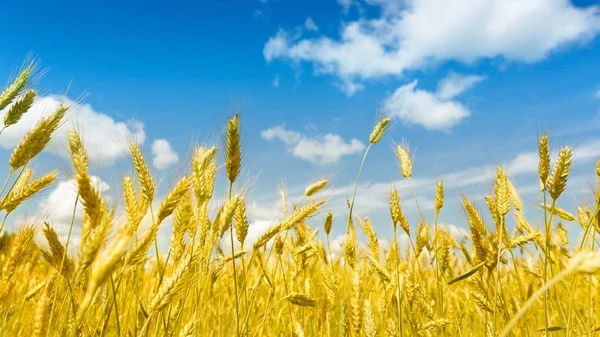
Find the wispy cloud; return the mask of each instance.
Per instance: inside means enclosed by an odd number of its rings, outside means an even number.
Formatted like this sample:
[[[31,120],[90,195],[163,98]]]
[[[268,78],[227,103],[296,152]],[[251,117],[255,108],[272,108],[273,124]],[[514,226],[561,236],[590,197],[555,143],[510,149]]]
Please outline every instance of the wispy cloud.
[[[338,163],[343,156],[357,154],[365,149],[365,145],[360,141],[356,139],[345,141],[340,135],[329,133],[322,135],[308,136],[296,131],[286,129],[285,125],[280,125],[261,131],[262,138],[266,140],[279,140],[285,143],[290,153],[294,156],[312,163],[322,165],[326,165]]]
[[[478,83],[484,80],[484,77],[479,75],[462,75],[457,73],[451,72],[450,74],[438,82],[438,86],[436,94],[439,98],[444,99],[451,99],[457,96],[470,89]]]
[[[315,23],[312,18],[308,17],[307,17],[304,24],[304,28],[308,31],[312,31],[317,32],[319,29],[317,25]]]

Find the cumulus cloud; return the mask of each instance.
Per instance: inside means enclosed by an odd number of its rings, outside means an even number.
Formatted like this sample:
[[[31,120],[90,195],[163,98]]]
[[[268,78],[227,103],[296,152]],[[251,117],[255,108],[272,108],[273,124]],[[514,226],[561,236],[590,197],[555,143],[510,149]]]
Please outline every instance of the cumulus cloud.
[[[439,130],[448,131],[464,119],[470,115],[470,110],[465,106],[455,101],[446,99],[426,91],[415,88],[419,82],[415,80],[410,83],[399,87],[384,103],[384,110],[391,116],[399,118],[404,123],[410,125],[419,125],[424,127],[429,130]],[[457,87],[453,87],[454,95],[458,94]],[[450,87],[447,84],[442,86]],[[450,94],[447,91],[445,95]]]
[[[30,109],[21,119],[18,123],[6,129],[0,139],[0,146],[6,149],[12,149],[20,142],[22,138],[36,123],[39,119],[53,112],[62,103],[71,107],[63,124],[55,133],[52,140],[45,150],[53,154],[68,157],[67,135],[69,130],[76,129],[81,133],[88,156],[91,162],[110,166],[116,159],[126,156],[128,152],[127,143],[131,141],[143,142],[145,138],[144,124],[134,120],[127,122],[118,122],[108,115],[94,110],[90,104],[79,104],[64,96],[43,96],[38,98]],[[9,110],[4,109],[2,116]]]
[[[323,135],[319,135],[312,137],[304,135],[296,131],[286,129],[284,125],[280,125],[262,131],[261,135],[263,139],[271,141],[274,140],[279,140],[286,144],[289,151],[296,157],[310,162],[316,164],[325,165],[338,163],[343,156],[356,154],[362,152],[365,148],[365,144],[355,138],[349,141],[345,141],[340,135],[330,133]]]
[[[152,154],[153,156],[152,160],[154,167],[160,170],[164,169],[178,162],[179,158],[178,154],[173,150],[169,142],[165,139],[156,139],[153,143],[151,147]]]
[[[275,76],[272,82],[272,83],[274,87],[279,87],[280,83],[279,76],[278,74],[276,75]]]
[[[338,38],[325,36],[306,38],[281,30],[267,41],[262,52],[268,62],[278,59],[312,63],[318,73],[334,74],[342,79],[344,83],[392,75],[398,76],[409,70],[419,69],[432,64],[452,60],[469,63],[482,59],[502,58],[506,60],[530,63],[542,60],[550,53],[575,44],[585,43],[595,37],[600,30],[600,13],[598,6],[577,7],[567,0],[484,0],[480,1],[462,0],[417,0],[409,1],[387,0],[367,0],[366,3],[381,9],[378,17],[369,18],[363,17],[343,23]],[[350,0],[337,0],[347,10],[354,2]]]
[[[313,31],[315,32],[319,30],[318,26],[315,23],[312,18],[308,17],[307,18],[304,24],[304,28],[309,31]]]

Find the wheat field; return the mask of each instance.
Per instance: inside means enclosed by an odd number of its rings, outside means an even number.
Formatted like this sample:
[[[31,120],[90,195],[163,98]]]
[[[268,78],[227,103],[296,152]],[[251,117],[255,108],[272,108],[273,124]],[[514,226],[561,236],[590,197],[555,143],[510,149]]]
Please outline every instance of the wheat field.
[[[348,213],[332,214],[320,194],[330,184],[324,179],[307,186],[302,200],[287,200],[285,189],[280,192],[283,206],[281,217],[252,243],[245,243],[250,224],[246,209],[245,182],[238,180],[242,164],[239,114],[231,116],[223,133],[223,143],[195,147],[188,171],[177,180],[157,209],[152,209],[157,181],[147,166],[139,145],[129,144],[133,175],[122,179],[122,199],[115,204],[108,202],[93,184],[84,142],[76,129],[67,136],[73,177],[77,184],[78,201],[84,206],[80,247],[71,255],[71,230],[66,240],[61,240],[52,224],[42,219],[10,231],[13,211],[57,180],[57,171],[39,175],[32,169],[35,157],[43,150],[65,118],[68,106],[61,106],[35,124],[9,157],[9,174],[0,193],[1,210],[5,212],[0,231],[0,332],[2,336],[415,336],[591,336],[598,330],[600,254],[595,246],[600,225],[600,193],[593,198],[597,203],[570,210],[560,208],[561,195],[567,185],[573,149],[563,146],[553,164],[548,135],[539,136],[539,177],[543,214],[538,223],[529,223],[519,193],[503,169],[499,166],[491,195],[485,195],[485,211],[463,196],[464,227],[470,229],[470,240],[458,240],[441,224],[445,198],[443,181],[437,182],[433,222],[406,217],[401,205],[418,200],[400,200],[397,188],[389,189],[389,210],[394,236],[388,248],[382,249],[376,231],[379,227],[353,213],[357,188],[348,203]],[[3,131],[17,123],[33,104],[37,92],[30,87],[35,68],[27,65],[0,95],[0,110],[5,110]],[[408,146],[398,145],[388,159],[399,161],[399,175],[411,181],[413,157]],[[379,145],[390,127],[390,118],[381,118],[371,131],[362,164],[366,162],[369,147]],[[341,254],[332,254],[330,235],[334,217],[347,225]],[[228,198],[216,209],[210,208],[216,178],[224,173],[229,185]],[[165,218],[173,217],[173,233],[168,251],[158,252],[157,235]],[[570,248],[566,223],[583,228],[584,236]],[[591,175],[600,185],[600,160]],[[409,235],[409,245],[399,246],[398,235]],[[115,217],[115,209],[124,209],[125,218]],[[139,225],[149,214],[151,220],[148,227]],[[367,240],[358,241],[359,230]],[[362,165],[357,169],[359,182]]]

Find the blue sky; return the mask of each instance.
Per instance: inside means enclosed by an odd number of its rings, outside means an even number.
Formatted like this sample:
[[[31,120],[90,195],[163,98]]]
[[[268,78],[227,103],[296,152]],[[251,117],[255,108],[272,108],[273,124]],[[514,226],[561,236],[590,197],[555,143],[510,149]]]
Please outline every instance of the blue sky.
[[[589,197],[589,186],[594,183],[593,167],[600,151],[600,40],[599,1],[539,0],[408,0],[322,0],[316,1],[266,0],[184,2],[180,1],[53,1],[29,2],[1,0],[0,9],[0,77],[9,78],[31,51],[48,71],[37,84],[46,98],[37,105],[39,115],[62,99],[88,105],[70,119],[88,136],[97,174],[106,184],[107,194],[117,194],[120,177],[128,172],[125,142],[134,138],[142,141],[149,161],[158,153],[155,175],[168,187],[185,165],[191,143],[219,140],[217,129],[224,126],[231,107],[243,103],[242,117],[245,146],[244,178],[255,179],[250,199],[257,232],[278,216],[277,184],[284,179],[292,197],[301,194],[307,183],[326,176],[333,182],[327,206],[342,213],[372,127],[381,113],[393,117],[393,129],[369,154],[357,203],[359,214],[372,217],[378,233],[389,234],[391,227],[385,206],[390,185],[401,178],[391,145],[405,140],[416,153],[413,186],[422,205],[431,204],[436,179],[450,180],[442,221],[465,227],[459,200],[460,192],[475,199],[490,191],[494,166],[503,163],[531,207],[537,203],[535,161],[530,160],[539,132],[549,131],[553,147],[572,145],[579,154],[573,169],[573,185],[560,203],[572,211],[577,203]],[[36,165],[41,171],[61,163],[64,181],[68,179],[68,168],[60,138]],[[33,122],[24,120],[0,140],[0,155],[7,158],[20,137]],[[40,206],[53,209],[52,199],[63,200],[63,192],[54,190],[28,203],[30,215]],[[416,220],[416,211],[405,184],[399,182],[407,212]],[[44,213],[57,223],[64,222],[64,216]],[[343,233],[342,220],[336,234]],[[92,115],[93,123],[82,122]]]

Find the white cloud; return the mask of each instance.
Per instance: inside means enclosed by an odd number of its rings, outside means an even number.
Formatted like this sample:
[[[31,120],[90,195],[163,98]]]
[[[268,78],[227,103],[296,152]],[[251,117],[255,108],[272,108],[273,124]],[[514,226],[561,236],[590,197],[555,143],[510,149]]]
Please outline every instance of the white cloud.
[[[330,133],[311,137],[302,134],[298,132],[286,129],[284,125],[280,125],[262,131],[261,135],[264,140],[273,140],[277,139],[285,143],[290,151],[294,156],[316,164],[325,165],[338,163],[342,156],[356,154],[361,152],[365,149],[365,145],[360,141],[356,139],[352,139],[347,142],[339,135]]]
[[[338,87],[345,93],[349,96],[351,96],[355,94],[355,93],[364,89],[364,85],[349,80],[345,80],[340,83],[338,83]]]
[[[439,130],[448,131],[462,120],[470,115],[469,109],[456,101],[446,100],[431,93],[423,90],[415,89],[418,81],[414,81],[398,88],[384,103],[384,109],[389,116],[397,117],[404,123],[409,125],[414,124],[422,126],[429,130]]]
[[[276,75],[275,76],[272,82],[272,83],[274,87],[279,87],[280,83],[279,76],[278,74]]]
[[[156,139],[153,143],[151,148],[153,159],[152,159],[154,167],[160,170],[164,169],[178,162],[179,158],[178,154],[173,150],[170,144],[167,140],[163,139]]]
[[[598,90],[594,95],[595,98],[600,98],[600,89],[598,89]]]
[[[438,87],[436,95],[442,99],[451,99],[470,89],[475,85],[483,80],[485,78],[483,76],[475,75],[463,75],[455,73],[450,73],[449,75],[438,82]]]
[[[255,201],[251,202],[248,206],[248,214],[251,219],[256,220],[272,220],[276,218],[281,215],[281,202],[278,198],[274,203],[268,205],[268,207],[262,204]]]
[[[127,145],[129,141],[143,142],[145,138],[144,125],[138,121],[118,122],[109,116],[94,110],[89,104],[78,104],[65,96],[44,96],[38,98],[30,109],[17,124],[11,126],[4,131],[0,140],[0,146],[10,150],[20,143],[22,138],[37,122],[41,118],[53,112],[62,103],[71,107],[63,124],[55,133],[52,140],[45,150],[51,153],[68,157],[68,151],[67,138],[69,130],[76,129],[81,133],[90,161],[101,164],[110,165],[117,159],[128,155],[129,151]],[[1,113],[2,117],[8,111],[8,107]]]
[[[317,25],[315,23],[312,18],[308,17],[307,17],[304,24],[304,28],[309,31],[312,31],[317,32],[319,29]]]
[[[298,132],[286,129],[284,125],[280,125],[262,131],[260,136],[264,139],[269,140],[279,139],[288,145],[293,145],[298,143],[302,139],[302,135]]]
[[[254,18],[256,19],[263,15],[263,12],[261,10],[257,9],[254,12]]]
[[[337,0],[338,4],[339,4],[342,6],[345,13],[348,13],[349,10],[352,5],[356,3],[352,0]]]
[[[251,222],[248,227],[248,231],[245,242],[245,247],[251,247],[256,241],[259,237],[261,235],[273,224],[271,221],[260,220],[256,220]]]
[[[438,224],[438,227],[443,228],[447,230],[451,237],[456,238],[464,237],[465,236],[469,236],[469,232],[464,229],[457,226],[453,224]]]
[[[316,38],[302,38],[281,30],[266,42],[263,52],[266,60],[283,59],[314,64],[316,72],[336,75],[345,82],[394,75],[401,75],[407,70],[419,69],[432,64],[452,60],[469,63],[482,59],[502,58],[510,61],[531,62],[542,60],[550,53],[574,44],[586,42],[594,38],[600,29],[600,15],[597,6],[577,7],[567,0],[446,0],[415,0],[409,1],[387,0],[370,0],[366,3],[382,8],[380,16],[375,18],[361,17],[355,21],[343,22],[339,39],[323,36]],[[354,1],[337,0],[346,10]]]

